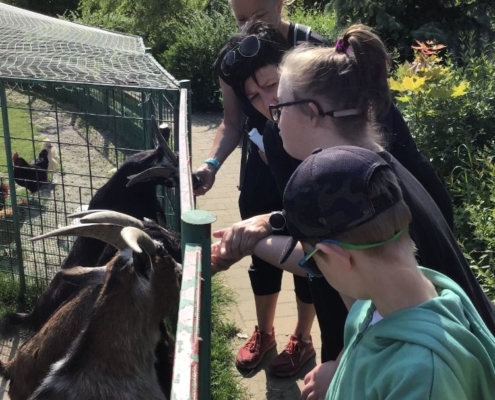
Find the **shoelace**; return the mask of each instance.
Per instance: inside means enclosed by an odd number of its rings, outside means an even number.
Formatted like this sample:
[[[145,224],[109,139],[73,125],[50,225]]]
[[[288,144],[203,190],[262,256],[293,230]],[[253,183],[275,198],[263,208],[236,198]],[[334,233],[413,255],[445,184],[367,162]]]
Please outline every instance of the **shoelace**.
[[[248,342],[247,341],[244,347],[248,349],[252,352],[256,351],[257,348],[259,348],[261,340],[261,333],[258,331],[254,333],[253,334]]]
[[[300,341],[290,340],[288,344],[285,347],[285,351],[287,354],[292,355],[300,352],[300,346],[299,342]]]

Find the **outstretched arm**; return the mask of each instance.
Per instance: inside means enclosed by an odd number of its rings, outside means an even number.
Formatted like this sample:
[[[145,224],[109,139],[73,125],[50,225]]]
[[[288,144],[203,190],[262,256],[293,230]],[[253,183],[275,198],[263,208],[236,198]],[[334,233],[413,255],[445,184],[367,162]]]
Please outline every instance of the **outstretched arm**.
[[[224,118],[218,129],[212,146],[208,154],[208,158],[213,158],[221,165],[235,149],[239,143],[242,137],[242,130],[246,118],[242,110],[239,102],[231,87],[220,79],[220,86],[223,98]],[[196,175],[203,180],[203,185],[194,190],[195,195],[203,195],[210,190],[214,183],[216,174],[218,170],[211,164],[204,163],[196,170]]]

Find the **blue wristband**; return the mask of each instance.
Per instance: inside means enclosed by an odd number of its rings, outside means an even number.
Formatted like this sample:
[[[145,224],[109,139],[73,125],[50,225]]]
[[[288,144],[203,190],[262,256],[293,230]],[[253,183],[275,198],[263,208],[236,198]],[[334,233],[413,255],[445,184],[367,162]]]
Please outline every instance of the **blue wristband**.
[[[216,170],[219,170],[221,166],[221,165],[216,159],[212,158],[207,158],[209,159],[204,160],[204,163],[209,164],[215,167]]]

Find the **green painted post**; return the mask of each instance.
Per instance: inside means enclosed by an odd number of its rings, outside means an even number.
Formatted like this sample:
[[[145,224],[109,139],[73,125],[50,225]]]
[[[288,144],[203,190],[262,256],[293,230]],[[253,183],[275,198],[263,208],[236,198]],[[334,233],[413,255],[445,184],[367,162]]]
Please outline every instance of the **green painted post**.
[[[2,111],[2,115],[6,155],[9,180],[9,189],[11,197],[13,216],[13,223],[16,248],[19,277],[20,290],[19,297],[21,300],[24,296],[26,287],[25,286],[25,278],[23,262],[22,246],[21,241],[19,217],[15,184],[13,171],[12,154],[10,135],[8,117],[6,92],[4,82],[0,81],[0,100]]]
[[[202,269],[201,310],[200,330],[201,342],[199,354],[199,395],[201,400],[209,400],[211,397],[210,382],[211,378],[211,370],[210,366],[211,360],[211,272],[210,268],[211,260],[211,224],[217,219],[214,215],[206,211],[200,210],[191,210],[183,213],[181,217],[182,222],[181,224],[182,246],[183,252],[187,244],[196,244],[202,247],[202,257],[201,261]]]

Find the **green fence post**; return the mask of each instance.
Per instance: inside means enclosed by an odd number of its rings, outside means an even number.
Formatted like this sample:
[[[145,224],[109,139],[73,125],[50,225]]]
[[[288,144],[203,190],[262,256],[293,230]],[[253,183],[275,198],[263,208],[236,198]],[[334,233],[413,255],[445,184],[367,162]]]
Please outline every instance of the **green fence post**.
[[[13,171],[12,154],[8,117],[6,92],[4,82],[0,81],[0,100],[2,111],[2,115],[5,147],[6,153],[9,182],[9,189],[11,197],[13,216],[13,223],[16,248],[19,277],[20,291],[19,296],[20,300],[25,295],[25,276],[24,272],[22,248],[20,232],[19,216],[17,202],[17,198]]]
[[[211,224],[217,219],[214,215],[206,211],[200,210],[191,210],[183,213],[181,217],[182,246],[183,252],[188,244],[196,244],[202,247],[202,256],[201,260],[202,270],[201,306],[200,335],[202,339],[199,354],[199,394],[201,400],[208,400],[211,396],[210,383],[211,373],[210,369],[211,357],[211,272],[210,267],[211,261]]]

